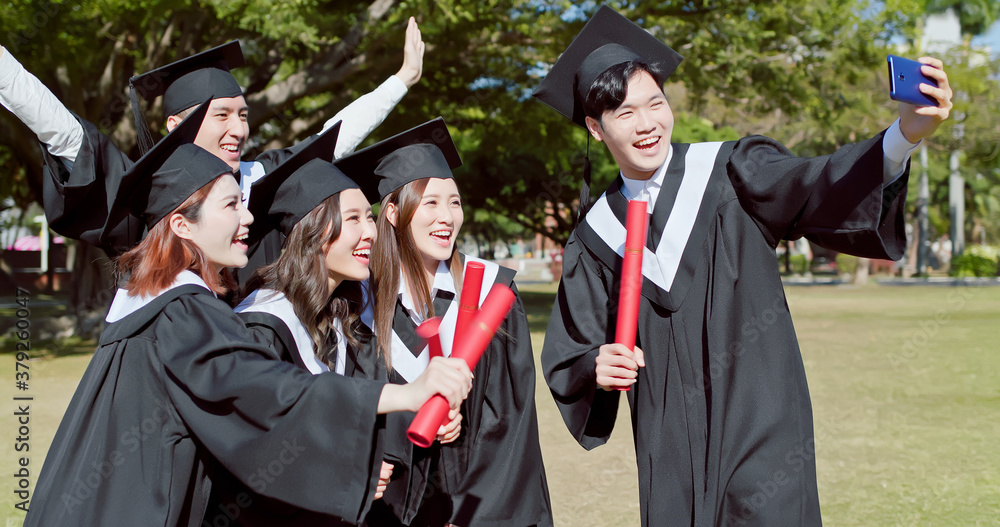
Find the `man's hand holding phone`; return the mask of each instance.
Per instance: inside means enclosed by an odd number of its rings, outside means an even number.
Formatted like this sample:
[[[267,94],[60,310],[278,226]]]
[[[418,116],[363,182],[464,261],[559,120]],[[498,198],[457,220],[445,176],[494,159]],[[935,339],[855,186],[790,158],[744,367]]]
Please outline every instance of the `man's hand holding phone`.
[[[947,119],[953,106],[952,99],[953,93],[941,60],[931,57],[921,57],[917,62],[890,55],[888,59],[890,78],[890,98],[899,101],[900,129],[909,143],[916,143],[933,134],[941,123]]]

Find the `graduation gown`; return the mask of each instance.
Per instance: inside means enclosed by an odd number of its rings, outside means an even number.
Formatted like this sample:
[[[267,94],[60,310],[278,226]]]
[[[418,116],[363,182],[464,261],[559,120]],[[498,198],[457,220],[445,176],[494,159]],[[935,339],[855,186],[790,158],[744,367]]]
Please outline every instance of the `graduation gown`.
[[[84,138],[71,171],[43,146],[43,206],[51,229],[66,237],[82,240],[102,248],[112,257],[123,253],[136,245],[145,231],[145,221],[130,211],[112,211],[112,205],[118,192],[122,176],[135,163],[92,123],[84,119],[77,117],[84,131]],[[238,177],[244,190],[244,200],[249,196],[249,184],[264,175],[307,144],[311,137],[290,148],[265,151],[253,161],[241,163]],[[274,253],[275,239],[265,239],[261,246],[269,248],[267,254]],[[256,244],[247,255],[251,259],[258,250]],[[280,255],[281,238],[277,238],[277,250]],[[256,257],[258,262],[262,261],[264,253]]]
[[[205,517],[237,518],[250,499],[244,496],[218,510],[206,510],[216,472],[223,469],[263,496],[358,523],[368,501],[377,423],[376,410],[383,382],[344,379],[334,374],[314,375],[278,359],[272,348],[255,343],[247,329],[224,303],[202,286],[189,284],[169,289],[122,319],[110,323],[58,429],[42,469],[25,526],[88,525],[200,526]]]
[[[551,508],[538,437],[537,416],[534,401],[534,363],[527,319],[520,296],[473,371],[475,378],[471,391],[461,407],[462,429],[458,440],[448,444],[436,443],[429,449],[417,448],[404,436],[414,414],[402,412],[388,416],[386,453],[396,467],[382,500],[375,503],[368,525],[442,525],[449,522],[463,527],[552,525]],[[429,352],[424,342],[415,332],[416,325],[404,309],[401,301],[397,301],[393,333],[391,382],[403,383],[411,381],[422,372],[429,360]],[[458,307],[454,284],[446,266],[441,265],[435,283],[439,293],[434,302],[436,316],[443,316],[440,334],[444,355],[450,356]],[[492,263],[463,255],[465,263],[471,260],[482,262],[486,267],[480,298],[480,304],[495,283],[503,283],[516,291],[513,281],[514,271]]]
[[[316,359],[313,344],[305,328],[298,319],[291,304],[282,293],[264,289],[254,291],[236,308],[237,314],[246,324],[256,341],[269,347],[285,362],[292,363],[314,374],[328,373],[331,369]],[[304,526],[351,525],[339,517],[308,510],[260,494],[226,470],[218,469],[214,478],[207,516],[203,520],[209,525],[220,519],[228,504],[238,503],[242,500],[251,502],[240,510],[240,515],[227,524],[233,526]],[[367,335],[361,335],[361,351],[341,337],[333,345],[338,346],[336,374],[369,379],[386,380],[385,368],[378,369],[376,362],[365,358],[374,340]],[[359,456],[369,456],[372,470],[368,482],[368,496],[359,518],[365,516],[374,496],[383,457],[384,415],[377,418],[376,447],[370,452],[357,452]],[[340,408],[329,409],[331,423],[341,423],[338,416]],[[336,470],[352,470],[352,466],[345,466]]]
[[[908,166],[898,181],[883,189],[882,135],[844,148],[829,156],[798,159],[773,140],[757,136],[726,143],[676,144],[650,221],[644,257],[637,344],[644,351],[645,363],[627,396],[631,411],[639,477],[641,519],[644,526],[817,525],[821,523],[816,480],[813,423],[806,379],[774,252],[780,240],[804,236],[829,249],[872,258],[900,258],[905,246],[903,211]],[[614,341],[627,204],[619,175],[572,234],[564,252],[563,273],[541,356],[544,375],[569,430],[587,450],[606,443],[614,425],[621,392],[596,387],[595,361],[600,345]]]

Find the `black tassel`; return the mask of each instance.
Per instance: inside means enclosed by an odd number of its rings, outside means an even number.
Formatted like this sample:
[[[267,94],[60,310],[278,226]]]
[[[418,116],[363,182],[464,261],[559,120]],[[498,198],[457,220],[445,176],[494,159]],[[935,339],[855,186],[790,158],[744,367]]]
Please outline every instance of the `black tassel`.
[[[137,139],[140,150],[140,155],[143,155],[151,149],[153,145],[151,134],[143,114],[139,106],[138,95],[130,79],[129,85],[130,99]]]
[[[591,167],[589,157],[590,137],[588,133],[587,152],[584,162],[583,175],[583,184],[581,188],[578,210],[577,225],[582,222],[589,208],[590,204]]]

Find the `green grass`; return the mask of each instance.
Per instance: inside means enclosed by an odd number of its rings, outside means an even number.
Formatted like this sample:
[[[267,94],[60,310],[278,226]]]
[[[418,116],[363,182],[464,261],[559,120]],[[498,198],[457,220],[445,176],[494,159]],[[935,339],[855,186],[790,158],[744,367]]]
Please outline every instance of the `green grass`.
[[[995,342],[1000,334],[1000,288],[892,287],[805,287],[786,290],[805,363],[814,408],[820,500],[827,526],[997,525],[1000,520],[1000,348]],[[587,453],[568,434],[538,370],[537,402],[541,442],[557,526],[639,525],[635,460],[626,405],[622,406],[617,427],[609,444]],[[44,452],[88,360],[88,354],[54,354],[32,361],[31,481],[36,481]],[[529,318],[537,361],[556,287],[527,285],[520,287]],[[5,409],[0,409],[0,429],[14,431],[14,356],[0,353]],[[13,509],[14,499],[9,490],[0,493],[0,517],[8,525],[19,525],[24,514]],[[0,457],[0,470],[13,475],[16,460],[11,432],[7,432],[6,454]]]
[[[808,375],[814,407],[820,497],[824,515],[830,525],[995,525],[1000,523],[1000,451],[995,444],[1000,436],[1000,349],[997,345],[1000,316],[1000,288],[882,288],[849,289],[791,289],[788,296]]]

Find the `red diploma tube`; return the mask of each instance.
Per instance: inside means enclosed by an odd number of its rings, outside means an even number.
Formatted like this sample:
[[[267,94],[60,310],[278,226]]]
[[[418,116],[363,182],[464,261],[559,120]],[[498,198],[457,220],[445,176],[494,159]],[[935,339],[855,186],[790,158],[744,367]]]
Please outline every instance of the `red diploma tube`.
[[[506,317],[513,305],[515,298],[513,291],[505,285],[498,284],[493,287],[468,327],[463,339],[455,343],[451,357],[465,359],[470,369],[474,369],[499,326]],[[448,405],[446,399],[440,395],[435,395],[422,406],[407,431],[407,437],[417,446],[427,448],[433,443],[437,430],[448,414]]]
[[[416,334],[428,342],[430,358],[443,356],[442,348],[439,336],[439,328],[441,321],[441,317],[434,317],[421,323],[416,329]]]
[[[414,445],[423,448],[429,448],[436,437],[437,431],[443,421],[448,416],[449,406],[447,399],[437,393],[427,401],[417,413],[407,431],[407,436]]]
[[[628,206],[626,228],[626,238],[623,258],[615,341],[633,350],[635,346],[641,292],[643,280],[642,271],[642,262],[647,233],[648,222],[647,201],[630,200]],[[629,388],[623,388],[626,392]]]
[[[468,325],[476,313],[479,307],[479,300],[485,267],[482,263],[469,261],[465,268],[453,343],[453,350],[456,343],[461,340]]]

